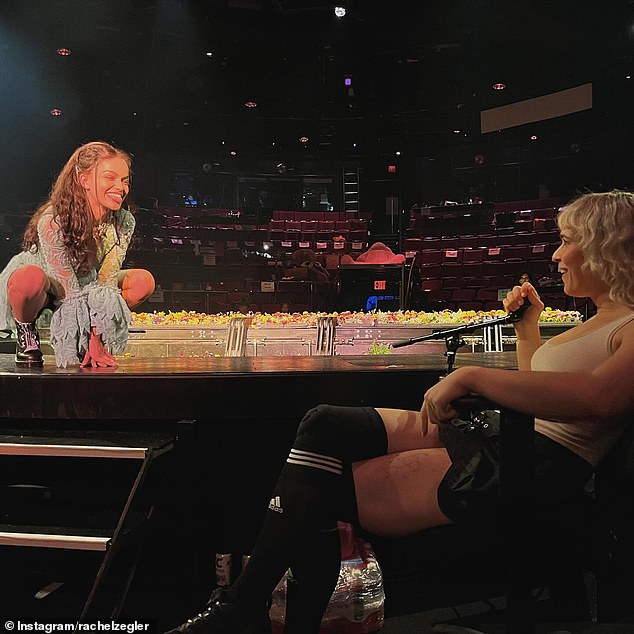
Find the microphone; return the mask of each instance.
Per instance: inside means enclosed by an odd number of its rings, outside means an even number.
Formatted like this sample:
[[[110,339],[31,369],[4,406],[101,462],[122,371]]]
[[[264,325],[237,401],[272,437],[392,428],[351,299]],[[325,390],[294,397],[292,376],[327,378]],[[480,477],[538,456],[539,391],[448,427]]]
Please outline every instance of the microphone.
[[[520,321],[526,311],[531,305],[528,298],[524,298],[524,303],[516,310],[509,313],[506,318],[506,323],[514,323]]]

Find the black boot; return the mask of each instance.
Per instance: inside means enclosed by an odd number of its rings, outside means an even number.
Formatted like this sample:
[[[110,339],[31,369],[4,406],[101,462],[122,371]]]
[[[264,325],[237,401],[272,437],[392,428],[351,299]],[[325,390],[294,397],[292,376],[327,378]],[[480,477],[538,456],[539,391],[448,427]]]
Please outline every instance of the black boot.
[[[17,338],[15,358],[16,365],[22,367],[43,367],[43,358],[40,346],[39,334],[36,327],[35,322],[20,323],[16,319],[16,330]]]
[[[264,604],[258,611],[246,610],[227,600],[227,591],[223,588],[217,588],[212,594],[207,609],[175,628],[164,634],[270,634],[271,626],[268,614],[269,606]]]

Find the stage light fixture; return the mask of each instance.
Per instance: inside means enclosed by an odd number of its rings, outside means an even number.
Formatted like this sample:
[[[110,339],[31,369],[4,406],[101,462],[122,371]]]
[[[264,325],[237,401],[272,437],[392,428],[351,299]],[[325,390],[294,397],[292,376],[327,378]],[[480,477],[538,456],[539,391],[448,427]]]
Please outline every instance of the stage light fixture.
[[[62,47],[57,49],[57,54],[61,56],[70,56],[71,54],[71,50],[68,48]]]
[[[499,82],[492,84],[492,88],[497,91],[500,91],[505,89],[506,88],[506,84]]]
[[[253,101],[246,101],[244,105],[248,108],[253,108],[257,107],[257,103]]]
[[[301,136],[300,138],[299,136],[299,141],[304,144],[307,143],[308,143],[309,139],[307,136]]]
[[[62,110],[57,108],[54,108],[50,110],[50,114],[53,116],[58,117],[62,115]]]
[[[339,18],[343,18],[346,14],[346,10],[345,7],[341,6],[335,6],[334,10],[335,16]]]

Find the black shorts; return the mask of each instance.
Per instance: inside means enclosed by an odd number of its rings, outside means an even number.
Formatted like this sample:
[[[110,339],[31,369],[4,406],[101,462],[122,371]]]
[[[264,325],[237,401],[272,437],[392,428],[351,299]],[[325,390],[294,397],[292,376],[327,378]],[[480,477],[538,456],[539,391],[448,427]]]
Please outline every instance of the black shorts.
[[[475,528],[483,528],[499,525],[501,504],[499,489],[499,470],[500,440],[499,417],[493,416],[485,430],[470,431],[462,420],[440,426],[440,437],[448,451],[452,463],[439,486],[437,496],[439,505],[444,514],[457,524]],[[533,515],[538,522],[551,513],[562,513],[563,509],[587,502],[586,486],[593,476],[593,467],[581,457],[539,432],[534,432],[534,469],[531,496]]]

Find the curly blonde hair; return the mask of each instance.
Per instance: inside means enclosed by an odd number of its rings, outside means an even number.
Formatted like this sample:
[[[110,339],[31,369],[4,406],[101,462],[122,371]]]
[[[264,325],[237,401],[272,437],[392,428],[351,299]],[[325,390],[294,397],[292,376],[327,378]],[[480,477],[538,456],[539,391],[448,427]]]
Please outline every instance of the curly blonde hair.
[[[632,265],[634,252],[634,193],[618,190],[602,193],[587,193],[575,199],[561,210],[557,218],[559,228],[571,230],[584,255],[584,266],[610,286],[609,296],[612,300],[634,308],[634,269]]]
[[[53,218],[60,228],[64,245],[76,272],[85,273],[94,268],[97,249],[95,234],[96,219],[91,211],[85,192],[79,181],[79,174],[90,172],[102,159],[121,158],[131,167],[132,159],[128,153],[105,142],[93,141],[78,147],[70,157],[55,180],[48,199],[39,207],[30,220],[24,233],[23,244],[24,249],[38,248],[39,244],[37,225],[40,217],[47,209],[52,208]]]

